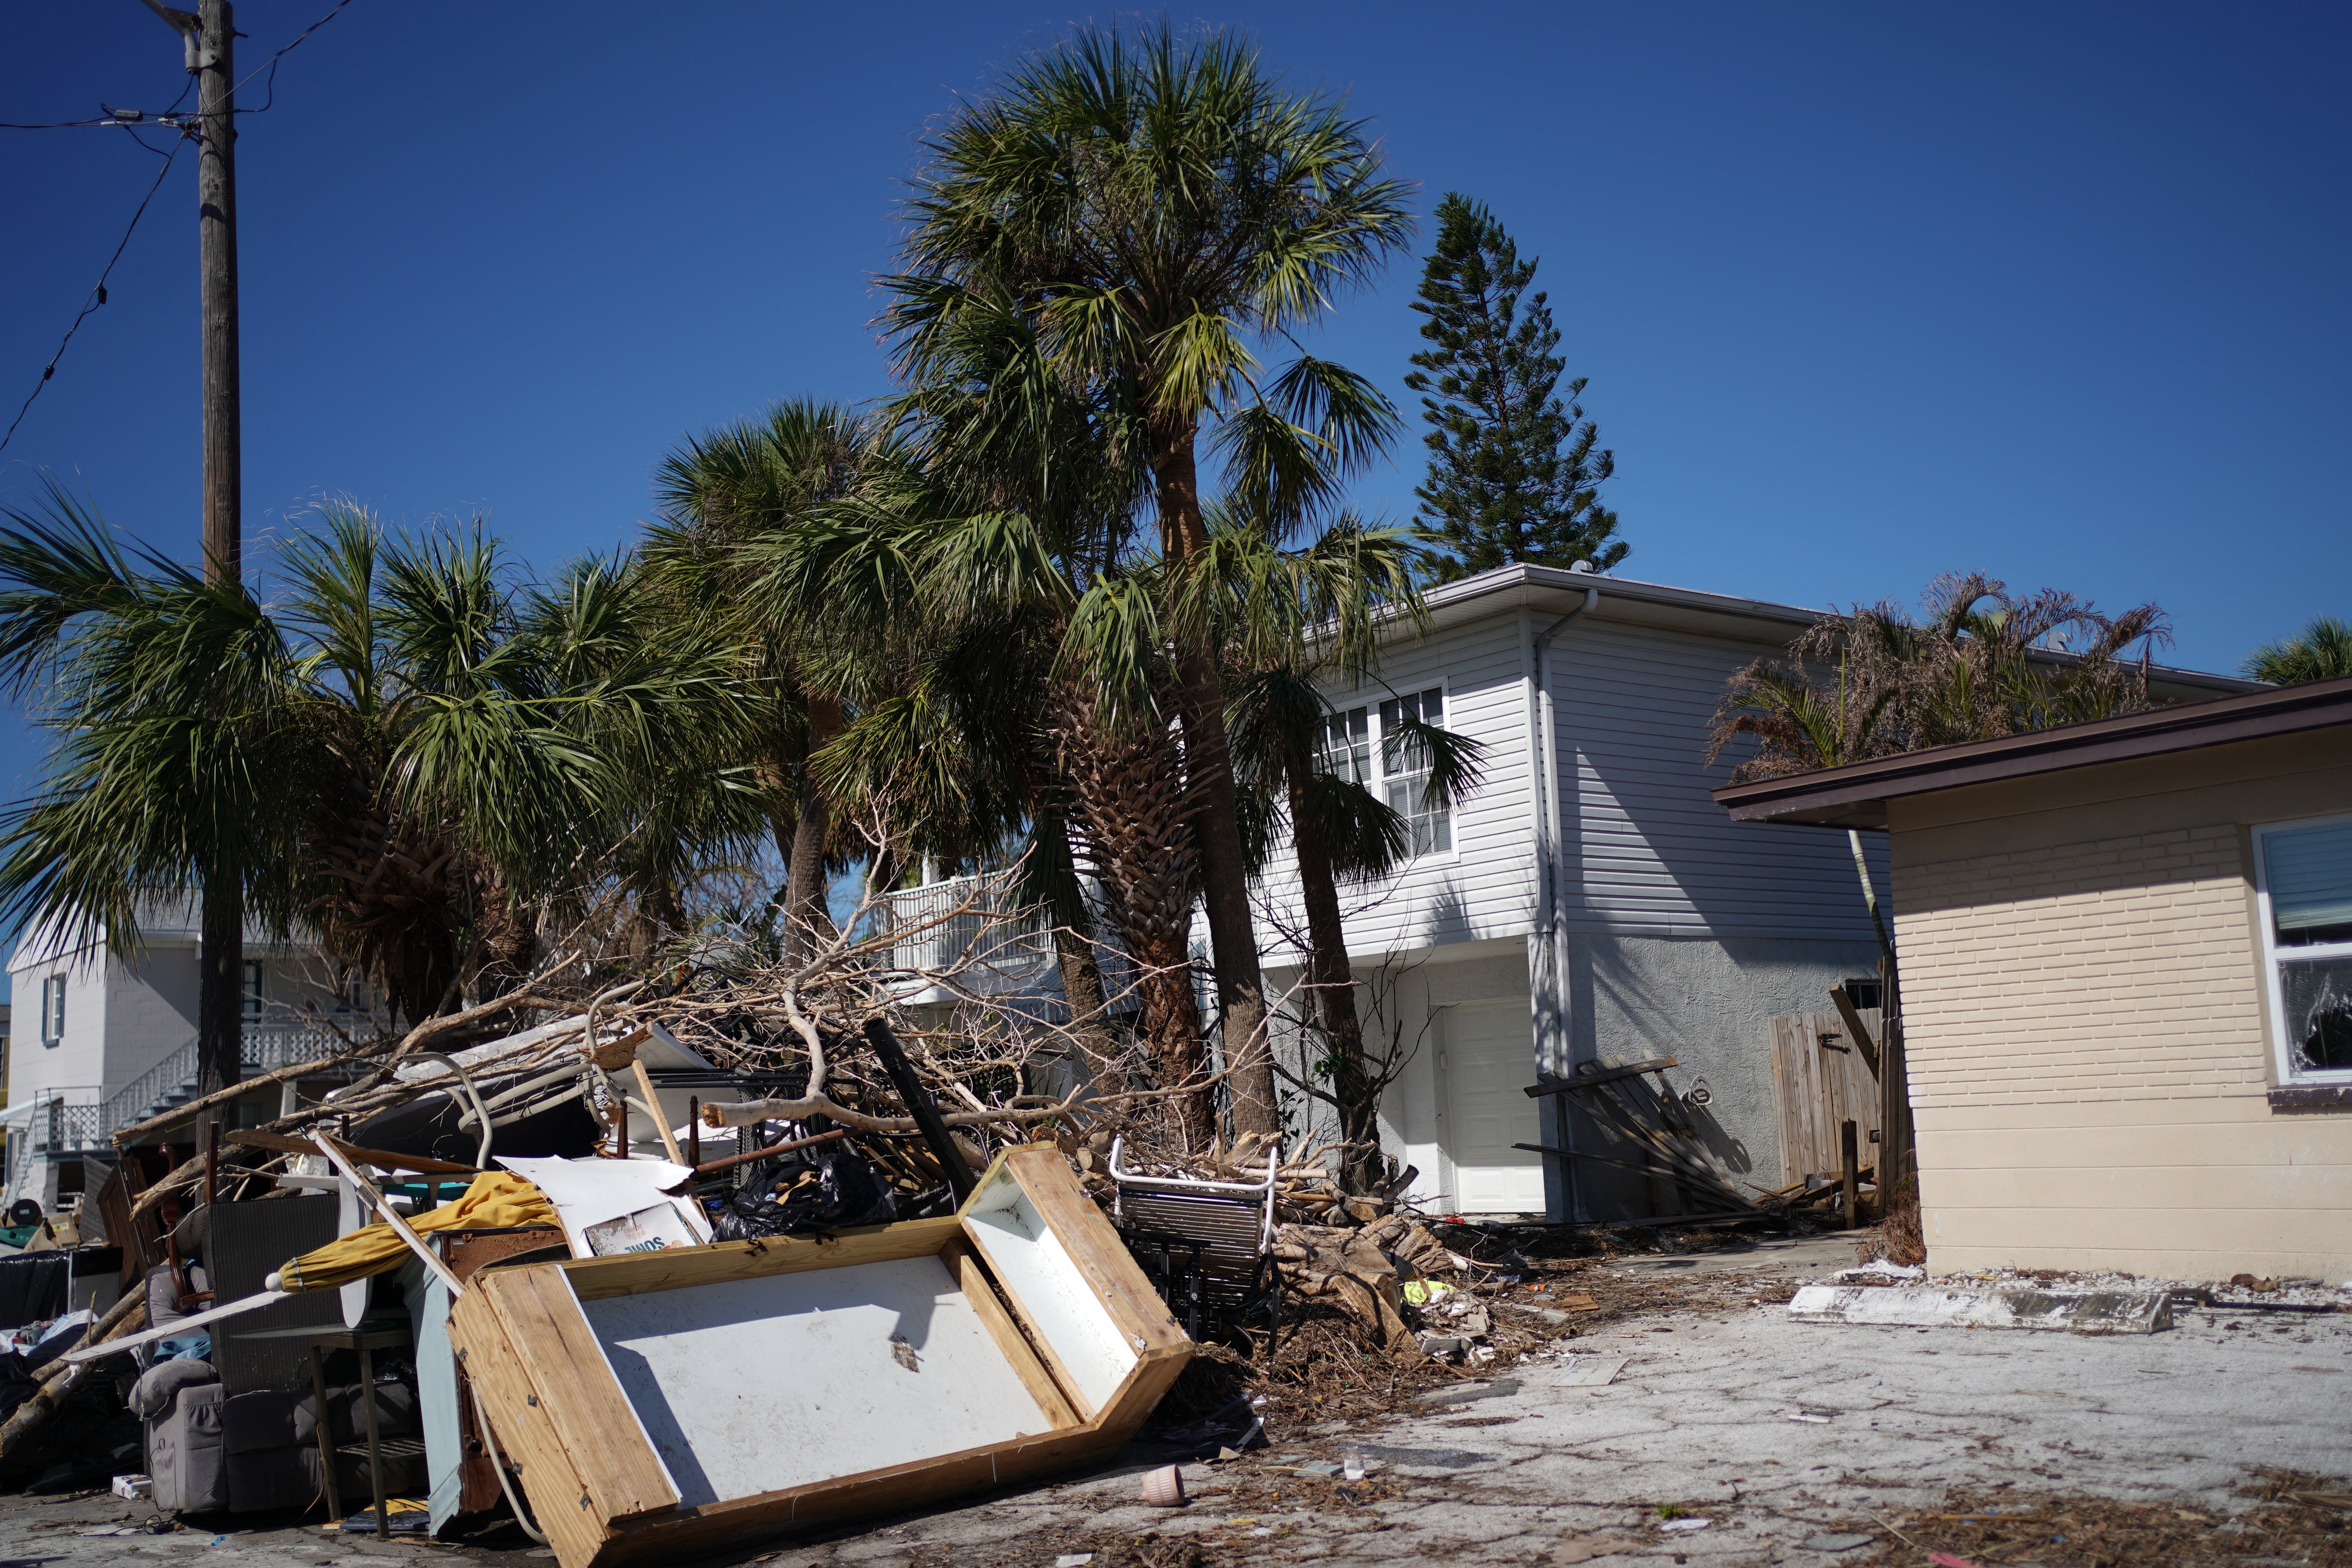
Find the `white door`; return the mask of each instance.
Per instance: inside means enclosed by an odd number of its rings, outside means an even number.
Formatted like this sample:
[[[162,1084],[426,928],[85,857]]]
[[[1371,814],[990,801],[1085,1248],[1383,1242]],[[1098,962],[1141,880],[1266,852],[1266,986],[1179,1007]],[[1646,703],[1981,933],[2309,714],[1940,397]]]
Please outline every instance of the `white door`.
[[[1544,1213],[1546,1205],[1542,1155],[1512,1145],[1540,1143],[1538,1102],[1522,1092],[1536,1080],[1529,1010],[1524,1002],[1457,1006],[1448,1010],[1444,1026],[1456,1212],[1466,1214]]]

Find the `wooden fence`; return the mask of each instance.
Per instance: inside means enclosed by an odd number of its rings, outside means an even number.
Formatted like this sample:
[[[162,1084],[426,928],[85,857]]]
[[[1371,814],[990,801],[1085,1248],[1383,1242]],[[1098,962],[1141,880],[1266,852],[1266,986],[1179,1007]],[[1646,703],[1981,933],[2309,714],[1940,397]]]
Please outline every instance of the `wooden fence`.
[[[1874,1135],[1881,1124],[1878,1081],[1836,1012],[1780,1016],[1771,1019],[1773,1074],[1781,1143],[1781,1184],[1787,1186],[1812,1174],[1836,1178],[1842,1170],[1840,1124],[1847,1119],[1857,1122],[1859,1166],[1867,1170],[1877,1163]],[[1858,1016],[1875,1040],[1881,1026],[1878,1009],[1863,1009]]]

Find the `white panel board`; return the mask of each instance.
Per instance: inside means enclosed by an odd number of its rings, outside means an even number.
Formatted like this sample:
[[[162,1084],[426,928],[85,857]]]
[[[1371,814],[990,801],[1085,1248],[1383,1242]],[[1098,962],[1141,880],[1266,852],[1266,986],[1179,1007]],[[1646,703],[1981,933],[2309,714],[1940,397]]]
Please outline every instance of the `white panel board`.
[[[580,1305],[688,1508],[852,1475],[1050,1431],[1052,1426],[939,1258],[924,1257],[597,1299]],[[906,1366],[894,1336],[916,1363]]]
[[[1126,1341],[1106,1305],[1009,1172],[1002,1164],[971,1201],[965,1212],[966,1229],[1005,1289],[1021,1304],[1034,1331],[1060,1358],[1087,1408],[1081,1413],[1089,1418],[1104,1407],[1139,1360],[1139,1348]]]
[[[1522,1091],[1535,1076],[1531,1020],[1524,1003],[1454,1006],[1447,1012],[1444,1027],[1456,1212],[1466,1214],[1543,1213],[1546,1206],[1541,1155],[1512,1147],[1516,1143],[1540,1142],[1538,1104]]]

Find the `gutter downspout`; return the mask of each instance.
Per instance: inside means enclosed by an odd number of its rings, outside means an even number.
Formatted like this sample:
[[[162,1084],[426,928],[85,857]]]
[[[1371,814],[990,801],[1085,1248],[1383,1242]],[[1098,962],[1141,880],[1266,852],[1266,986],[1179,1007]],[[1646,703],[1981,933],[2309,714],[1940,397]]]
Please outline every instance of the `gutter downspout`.
[[[1558,885],[1561,819],[1558,775],[1557,732],[1549,666],[1549,647],[1554,637],[1569,624],[1594,609],[1601,597],[1598,587],[1587,587],[1582,604],[1566,613],[1533,640],[1533,656],[1537,714],[1529,760],[1538,859],[1537,932],[1541,950],[1538,984],[1549,988],[1546,1011],[1557,1026],[1558,1068],[1567,1071],[1572,1047],[1572,1016]],[[1589,1218],[1574,1163],[1573,1115],[1565,1097],[1553,1097],[1558,1146],[1570,1157],[1561,1161],[1563,1185],[1570,1217],[1580,1222]]]

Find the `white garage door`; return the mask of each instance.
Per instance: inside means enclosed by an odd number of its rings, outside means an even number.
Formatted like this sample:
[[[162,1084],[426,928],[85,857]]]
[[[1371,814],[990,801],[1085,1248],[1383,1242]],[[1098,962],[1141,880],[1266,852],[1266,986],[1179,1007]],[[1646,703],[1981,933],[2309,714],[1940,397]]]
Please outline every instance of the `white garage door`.
[[[1456,1210],[1465,1214],[1543,1213],[1546,1207],[1541,1155],[1512,1147],[1514,1143],[1540,1143],[1538,1102],[1522,1092],[1535,1079],[1530,1015],[1525,1003],[1502,1003],[1449,1008],[1444,1031]]]

